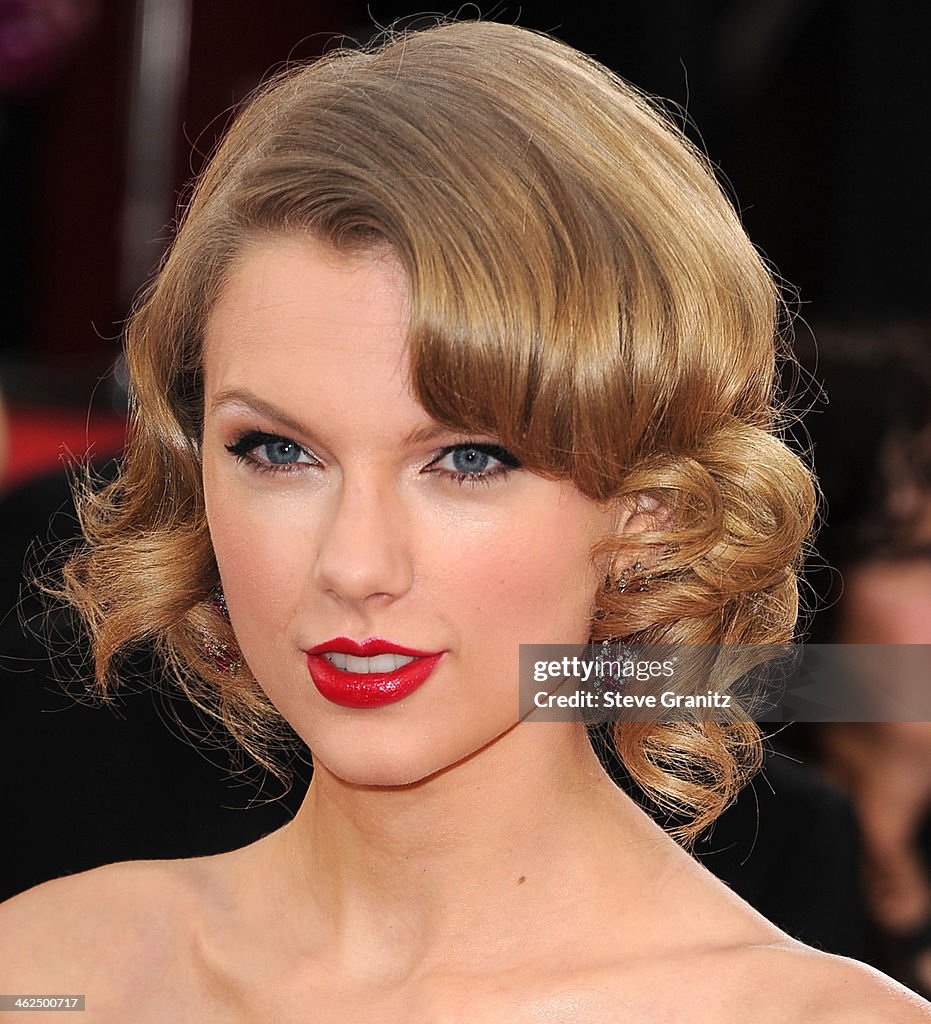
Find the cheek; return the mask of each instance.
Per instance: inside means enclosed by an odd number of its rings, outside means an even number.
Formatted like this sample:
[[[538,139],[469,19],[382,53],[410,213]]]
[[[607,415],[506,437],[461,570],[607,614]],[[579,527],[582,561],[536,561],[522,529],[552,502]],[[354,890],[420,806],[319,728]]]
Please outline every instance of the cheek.
[[[236,632],[245,645],[250,633],[268,630],[268,623],[281,624],[287,621],[308,572],[307,540],[293,524],[301,522],[299,512],[290,506],[294,503],[261,501],[244,494],[241,490],[224,484],[221,476],[213,482],[205,471],[205,497],[211,541]]]
[[[472,546],[463,554],[461,580],[470,595],[478,626],[509,634],[508,643],[581,643],[588,639],[598,575],[590,560],[591,547],[595,538],[591,535],[590,520],[576,508],[554,505],[525,516],[505,531],[500,527],[490,532],[486,542]]]

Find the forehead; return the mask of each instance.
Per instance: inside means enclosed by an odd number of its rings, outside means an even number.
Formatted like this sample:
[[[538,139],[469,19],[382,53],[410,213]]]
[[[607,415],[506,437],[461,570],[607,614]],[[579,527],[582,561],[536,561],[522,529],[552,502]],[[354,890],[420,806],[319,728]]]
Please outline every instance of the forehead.
[[[408,437],[434,423],[410,391],[407,352],[409,321],[408,289],[403,269],[388,249],[344,256],[309,240],[284,238],[255,244],[237,261],[211,312],[204,339],[205,412],[208,418],[222,409],[275,410],[275,419],[333,443],[369,446]]]
[[[408,289],[404,271],[389,248],[385,246],[349,253],[342,253],[308,238],[281,236],[251,242],[232,265],[208,319],[207,333],[209,341],[218,333],[237,335],[237,326],[246,331],[252,323],[277,323],[285,329],[289,323],[311,327],[315,321],[351,328],[356,323],[369,322],[373,327],[397,328],[406,326],[408,317]]]
[[[294,357],[309,349],[318,355],[343,353],[350,357],[379,352],[400,364],[409,323],[408,290],[404,272],[390,250],[383,248],[345,255],[306,238],[277,237],[252,243],[234,264],[208,318],[204,342],[204,359],[207,372],[229,369],[231,363],[246,364],[268,359],[277,353]]]

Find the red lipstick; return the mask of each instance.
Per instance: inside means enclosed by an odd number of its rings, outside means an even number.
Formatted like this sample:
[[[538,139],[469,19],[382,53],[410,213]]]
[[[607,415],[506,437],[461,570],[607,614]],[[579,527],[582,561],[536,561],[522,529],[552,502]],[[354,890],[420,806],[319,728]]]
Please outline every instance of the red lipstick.
[[[337,637],[320,644],[307,651],[307,662],[312,680],[320,693],[333,703],[352,708],[373,708],[399,701],[408,696],[423,684],[432,672],[443,652],[429,652],[411,649],[379,638],[369,638],[360,642],[343,637]],[[414,660],[386,671],[364,672],[338,667],[325,654],[347,655],[356,658],[375,658],[381,655],[395,655]]]

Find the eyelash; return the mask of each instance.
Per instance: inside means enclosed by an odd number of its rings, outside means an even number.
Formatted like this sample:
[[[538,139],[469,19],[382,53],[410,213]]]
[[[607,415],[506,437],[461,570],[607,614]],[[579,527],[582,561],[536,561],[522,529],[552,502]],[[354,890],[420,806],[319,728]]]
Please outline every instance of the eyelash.
[[[435,469],[429,471],[441,474],[460,485],[489,485],[493,479],[505,479],[512,470],[522,467],[518,459],[506,449],[499,445],[488,443],[475,443],[465,442],[444,447],[429,463],[427,469],[457,451],[474,451],[495,459],[499,464],[491,469],[478,473],[466,473]],[[252,453],[259,447],[276,443],[294,446],[299,452],[312,457],[311,453],[287,437],[259,431],[250,431],[242,434],[234,443],[224,446],[239,462],[258,472],[279,473],[293,472],[306,463],[289,463],[275,464],[258,458]]]

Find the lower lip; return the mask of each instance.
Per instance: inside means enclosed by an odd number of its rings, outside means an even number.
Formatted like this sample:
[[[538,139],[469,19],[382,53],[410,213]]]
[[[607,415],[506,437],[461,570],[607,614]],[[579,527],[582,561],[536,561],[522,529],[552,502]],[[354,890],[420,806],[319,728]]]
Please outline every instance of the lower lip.
[[[307,654],[307,662],[311,677],[316,687],[323,697],[338,705],[354,708],[373,708],[397,702],[410,695],[425,682],[442,656],[442,652],[428,657],[418,657],[406,665],[392,672],[366,674],[340,670],[322,655]]]

